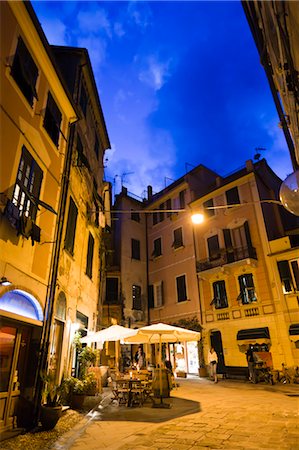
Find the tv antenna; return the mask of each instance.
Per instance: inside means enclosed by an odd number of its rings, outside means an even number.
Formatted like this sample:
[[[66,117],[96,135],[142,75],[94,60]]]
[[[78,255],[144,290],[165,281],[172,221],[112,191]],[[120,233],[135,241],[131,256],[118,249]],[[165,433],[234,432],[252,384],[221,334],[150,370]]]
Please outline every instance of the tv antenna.
[[[121,186],[122,188],[125,181],[125,177],[129,175],[134,174],[134,172],[128,172],[126,173],[122,173],[121,178],[120,176],[121,180]]]
[[[259,152],[266,151],[266,148],[262,147],[256,147],[255,150],[254,160],[259,161],[261,157],[261,153]]]

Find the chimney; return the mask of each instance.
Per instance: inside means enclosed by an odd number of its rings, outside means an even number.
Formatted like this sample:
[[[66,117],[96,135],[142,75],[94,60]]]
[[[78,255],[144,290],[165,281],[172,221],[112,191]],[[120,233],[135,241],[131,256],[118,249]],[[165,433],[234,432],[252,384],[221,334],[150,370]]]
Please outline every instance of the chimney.
[[[247,172],[251,172],[255,169],[254,168],[252,160],[247,160],[246,163],[246,168]]]
[[[122,194],[126,196],[127,196],[127,188],[123,186],[122,187]]]
[[[147,188],[147,192],[148,200],[151,200],[152,198],[152,194],[153,196],[152,191],[152,186],[148,185]]]
[[[219,187],[221,186],[222,178],[219,176],[217,176],[216,179],[216,186]]]

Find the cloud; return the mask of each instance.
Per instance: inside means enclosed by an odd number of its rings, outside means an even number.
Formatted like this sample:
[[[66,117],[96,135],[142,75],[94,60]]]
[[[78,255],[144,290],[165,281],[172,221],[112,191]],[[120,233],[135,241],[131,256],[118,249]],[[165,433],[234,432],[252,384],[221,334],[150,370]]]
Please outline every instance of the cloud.
[[[134,24],[138,26],[141,30],[141,31],[145,32],[148,27],[150,26],[151,22],[151,12],[150,8],[147,4],[146,2],[129,2],[127,11],[129,19]]]
[[[139,76],[139,80],[144,83],[151,87],[156,91],[160,89],[166,82],[170,75],[169,67],[170,67],[171,60],[166,61],[162,62],[158,61],[155,56],[151,55],[147,59],[145,63],[146,67],[140,71]]]
[[[116,36],[121,37],[125,35],[125,32],[122,24],[118,22],[115,22],[113,28],[114,32]]]
[[[69,41],[67,32],[67,28],[65,24],[59,19],[54,19],[56,18],[51,19],[49,18],[47,19],[43,18],[41,22],[44,32],[50,44],[55,45],[68,45],[68,41]]]
[[[112,37],[111,25],[108,19],[106,11],[100,9],[95,11],[92,9],[90,10],[79,11],[77,18],[80,30],[83,35],[86,34],[88,35],[90,33],[99,34],[103,32],[110,38]]]
[[[90,35],[85,37],[79,38],[77,42],[79,47],[82,47],[87,49],[91,60],[93,69],[96,74],[100,67],[106,59],[106,52],[107,44],[104,39],[97,38],[96,40]]]
[[[273,171],[283,180],[293,171],[291,160],[289,152],[282,129],[278,125],[278,119],[273,120],[265,124],[265,129],[270,138],[271,146],[265,150],[267,150],[264,155]]]

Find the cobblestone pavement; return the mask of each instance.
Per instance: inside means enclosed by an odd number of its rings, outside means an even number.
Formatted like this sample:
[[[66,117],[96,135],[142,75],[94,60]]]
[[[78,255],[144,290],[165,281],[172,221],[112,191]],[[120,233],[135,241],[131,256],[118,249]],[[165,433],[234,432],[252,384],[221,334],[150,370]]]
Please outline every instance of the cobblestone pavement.
[[[299,416],[298,411],[299,385],[255,385],[242,381],[221,380],[217,385],[208,380],[195,378],[179,380],[179,387],[171,392],[171,398],[164,401],[173,404],[170,409],[151,408],[150,404],[141,407],[129,408],[112,405],[108,397],[104,399],[99,409],[91,413],[70,432],[57,442],[54,448],[58,450],[98,450],[102,449],[119,450],[158,450],[162,449],[183,450],[225,449],[230,450],[259,450],[263,449],[276,450],[299,450]]]

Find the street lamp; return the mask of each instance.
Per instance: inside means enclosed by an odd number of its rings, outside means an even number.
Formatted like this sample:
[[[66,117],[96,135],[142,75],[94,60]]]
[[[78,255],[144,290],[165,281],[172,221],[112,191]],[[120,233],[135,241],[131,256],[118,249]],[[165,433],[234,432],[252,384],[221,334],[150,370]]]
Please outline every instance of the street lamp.
[[[279,193],[281,202],[285,209],[286,209],[291,213],[295,215],[299,216],[299,169],[291,174],[285,179],[280,188],[280,192]]]

